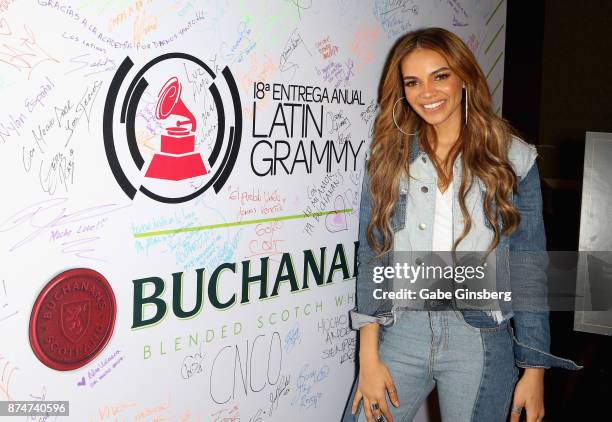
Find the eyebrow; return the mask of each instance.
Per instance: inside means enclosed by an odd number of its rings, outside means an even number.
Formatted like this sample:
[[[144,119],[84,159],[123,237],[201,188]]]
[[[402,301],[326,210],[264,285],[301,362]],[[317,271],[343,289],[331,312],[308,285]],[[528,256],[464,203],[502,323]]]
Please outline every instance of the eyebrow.
[[[439,72],[446,70],[450,70],[449,68],[445,66],[446,67],[442,67],[430,73],[430,75],[433,75]],[[404,80],[411,79],[419,79],[415,76],[410,76],[404,76],[403,78]]]

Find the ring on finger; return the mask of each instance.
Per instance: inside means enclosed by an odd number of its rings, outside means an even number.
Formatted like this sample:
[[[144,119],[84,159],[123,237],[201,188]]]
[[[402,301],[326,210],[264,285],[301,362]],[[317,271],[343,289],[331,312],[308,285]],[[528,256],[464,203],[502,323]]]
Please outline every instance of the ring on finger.
[[[523,407],[519,406],[515,406],[513,405],[511,409],[511,412],[514,413],[521,414],[523,409]]]
[[[380,415],[375,418],[375,422],[383,422],[384,420],[382,415]]]

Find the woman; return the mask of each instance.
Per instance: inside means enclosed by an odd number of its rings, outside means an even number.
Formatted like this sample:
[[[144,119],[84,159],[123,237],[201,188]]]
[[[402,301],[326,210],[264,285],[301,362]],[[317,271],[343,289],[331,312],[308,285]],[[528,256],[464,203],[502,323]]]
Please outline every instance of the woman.
[[[535,148],[514,136],[510,125],[494,113],[488,84],[471,51],[455,34],[440,28],[428,28],[406,34],[395,45],[385,67],[379,98],[380,109],[362,188],[359,235],[359,270],[357,278],[357,307],[351,311],[351,328],[359,330],[359,371],[342,421],[410,421],[430,392],[437,387],[443,421],[505,422],[510,411],[512,422],[524,414],[529,422],[543,420],[544,370],[553,366],[579,370],[575,363],[549,354],[549,329],[546,308],[546,243],[542,216],[541,195]],[[500,292],[512,292],[513,301],[500,301],[492,311],[467,310],[415,311],[374,293],[375,289],[391,290],[395,280],[373,281],[375,267],[392,266],[391,257],[405,251],[484,251],[497,259],[495,288]],[[518,294],[524,300],[521,307],[515,299]],[[524,369],[518,384],[519,367]]]

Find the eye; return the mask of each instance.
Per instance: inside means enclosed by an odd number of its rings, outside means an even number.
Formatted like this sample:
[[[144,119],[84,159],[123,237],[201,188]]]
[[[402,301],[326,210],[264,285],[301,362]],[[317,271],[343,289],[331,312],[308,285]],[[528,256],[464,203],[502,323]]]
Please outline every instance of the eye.
[[[412,87],[416,85],[416,81],[412,80],[408,80],[410,81],[406,81],[404,85],[407,87]]]
[[[443,80],[447,79],[450,75],[451,74],[446,73],[436,74],[436,80]]]

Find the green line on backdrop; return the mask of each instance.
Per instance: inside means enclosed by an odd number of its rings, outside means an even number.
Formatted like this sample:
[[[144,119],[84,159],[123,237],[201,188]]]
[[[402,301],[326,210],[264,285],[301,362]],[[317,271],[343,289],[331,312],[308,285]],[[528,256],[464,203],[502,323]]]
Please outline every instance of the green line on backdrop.
[[[502,24],[485,50],[485,54],[488,54],[488,52],[491,47],[496,39],[499,35],[503,28],[504,28],[505,24]]]
[[[165,230],[139,233],[134,234],[134,238],[142,238],[175,234],[190,232],[201,231],[219,228],[263,223],[267,222],[287,220],[296,219],[342,213],[348,213],[354,210],[351,208],[339,210],[297,214],[285,216],[233,222],[208,225]]]
[[[490,16],[486,22],[486,25],[488,25],[491,20],[496,13],[500,6],[503,4],[504,0],[501,0],[497,6],[495,8]]]
[[[486,79],[488,79],[491,73],[499,61],[504,52],[502,50],[495,61],[486,75]]]
[[[500,79],[496,85],[491,93],[491,97],[492,96],[494,95],[496,91],[499,87],[502,82],[502,79]]]

